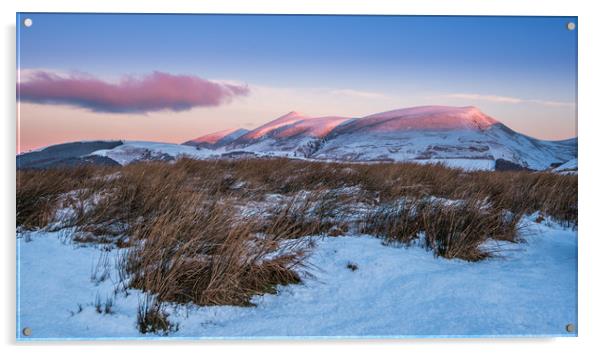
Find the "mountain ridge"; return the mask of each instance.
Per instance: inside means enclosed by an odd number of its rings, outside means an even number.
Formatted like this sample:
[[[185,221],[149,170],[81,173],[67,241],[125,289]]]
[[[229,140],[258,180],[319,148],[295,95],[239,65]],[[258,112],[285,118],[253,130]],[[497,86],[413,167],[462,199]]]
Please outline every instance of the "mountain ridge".
[[[361,162],[395,162],[440,163],[469,170],[475,169],[492,170],[550,170],[577,157],[577,138],[554,141],[540,140],[517,132],[473,106],[460,107],[438,106],[420,106],[393,110],[369,115],[361,118],[335,116],[313,117],[292,111],[252,130],[234,128],[204,135],[186,142],[181,145],[149,142],[125,142],[121,145],[92,152],[85,156],[93,155],[114,160],[121,164],[150,160],[172,160],[180,156],[187,156],[200,159],[285,157],[325,161]],[[89,158],[81,160],[86,162],[98,160]]]
[[[469,160],[471,165],[478,160],[481,165],[495,166],[495,160],[503,160],[519,168],[543,170],[552,164],[565,162],[576,156],[576,141],[566,140],[557,142],[540,140],[517,132],[473,106],[457,107],[431,105],[398,109],[369,115],[361,118],[333,117],[308,117],[295,112],[289,113],[263,125],[222,147],[223,152],[275,156],[308,158],[320,160],[355,161],[415,161],[422,162],[426,160]],[[310,132],[320,130],[322,121],[329,124],[320,135],[308,133],[301,127],[312,126]],[[298,134],[289,134],[291,130]]]
[[[232,128],[204,135],[188,141],[184,142],[183,145],[196,146],[212,147],[216,147],[224,145],[229,143],[250,131],[248,129],[240,128]]]

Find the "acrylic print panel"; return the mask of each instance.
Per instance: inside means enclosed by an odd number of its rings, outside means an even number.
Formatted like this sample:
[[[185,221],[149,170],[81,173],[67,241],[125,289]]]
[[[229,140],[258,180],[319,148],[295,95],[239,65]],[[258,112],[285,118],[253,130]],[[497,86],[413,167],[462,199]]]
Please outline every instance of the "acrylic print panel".
[[[577,336],[577,173],[576,89],[577,17],[492,17],[84,14],[21,13],[17,15],[18,84],[17,227],[17,339],[22,340],[200,338],[343,338],[526,336]]]

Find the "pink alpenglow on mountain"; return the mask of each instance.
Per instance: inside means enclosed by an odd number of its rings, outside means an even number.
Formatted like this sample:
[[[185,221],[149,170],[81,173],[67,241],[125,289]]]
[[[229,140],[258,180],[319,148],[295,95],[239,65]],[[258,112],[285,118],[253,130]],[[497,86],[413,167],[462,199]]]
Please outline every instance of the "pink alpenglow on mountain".
[[[216,132],[199,137],[191,140],[184,143],[185,145],[198,146],[210,146],[221,145],[229,143],[243,135],[249,132],[247,129],[232,128]]]
[[[283,126],[289,125],[298,121],[300,121],[309,118],[298,112],[292,111],[278,118],[251,131],[243,136],[242,138],[251,140],[260,138],[273,131]]]
[[[204,143],[208,143],[213,144],[228,136],[232,134],[240,131],[244,131],[244,129],[243,129],[231,128],[233,129],[228,129],[213,133],[202,136],[195,139],[191,140],[191,142]]]
[[[388,132],[412,130],[421,131],[467,130],[481,130],[486,129],[499,122],[483,113],[476,107],[422,106],[395,110],[379,113],[362,118],[348,124],[341,128],[338,132],[343,133],[348,133],[359,130],[366,132],[377,132],[384,133]]]
[[[331,117],[326,117],[310,118],[296,122],[294,124],[285,127],[274,134],[275,137],[282,138],[292,137],[298,135],[309,136],[318,138],[322,138],[329,134],[336,127],[345,122],[350,120],[350,118],[333,116]]]
[[[257,128],[242,136],[242,140],[254,140],[262,138],[269,135],[278,138],[286,138],[301,135],[305,136],[321,138],[325,136],[342,123],[351,119],[347,117],[330,116],[326,117],[310,117],[294,111],[293,111]]]

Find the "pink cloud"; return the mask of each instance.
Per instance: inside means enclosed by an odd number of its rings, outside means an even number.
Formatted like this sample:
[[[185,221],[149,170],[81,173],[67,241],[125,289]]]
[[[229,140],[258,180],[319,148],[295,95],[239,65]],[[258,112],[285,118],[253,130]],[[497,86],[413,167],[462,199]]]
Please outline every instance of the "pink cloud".
[[[157,71],[141,77],[125,76],[117,83],[110,83],[85,74],[72,74],[66,77],[45,71],[36,71],[28,76],[26,81],[18,83],[18,97],[21,101],[48,104],[65,104],[80,107],[99,112],[128,113],[143,113],[163,110],[182,111],[197,107],[217,106],[227,103],[235,97],[248,95],[249,91],[247,86],[214,82],[191,75],[174,75]]]

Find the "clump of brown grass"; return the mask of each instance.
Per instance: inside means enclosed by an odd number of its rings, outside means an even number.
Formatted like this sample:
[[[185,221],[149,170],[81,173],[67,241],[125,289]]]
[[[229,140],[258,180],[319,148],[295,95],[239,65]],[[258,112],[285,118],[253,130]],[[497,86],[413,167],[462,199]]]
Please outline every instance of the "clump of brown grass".
[[[252,295],[275,291],[276,285],[300,282],[300,277],[294,267],[301,263],[304,252],[302,247],[290,252],[283,252],[278,243],[284,239],[286,230],[271,229],[273,233],[260,237],[253,231],[257,227],[253,220],[239,220],[231,208],[216,201],[207,203],[207,196],[192,194],[179,194],[172,200],[173,204],[155,211],[153,219],[135,225],[131,230],[131,236],[137,245],[129,250],[127,267],[131,277],[131,286],[155,294],[158,300],[182,303],[192,302],[201,305],[233,304],[238,305],[249,305]]]
[[[520,218],[501,209],[487,208],[480,201],[470,200],[452,206],[441,203],[435,203],[422,210],[422,224],[425,236],[426,247],[433,250],[435,255],[447,258],[457,258],[469,261],[477,261],[491,256],[491,251],[483,249],[482,245],[489,239],[513,242],[519,242],[517,226]]]
[[[139,302],[137,313],[137,327],[140,333],[144,334],[151,333],[162,335],[168,335],[169,333],[176,332],[180,326],[169,321],[169,315],[164,309],[162,304],[158,302],[151,296],[147,296]]]
[[[469,261],[476,261],[489,257],[491,252],[482,248],[483,243],[490,239],[514,242],[519,241],[517,226],[521,216],[488,205],[479,199],[455,201],[436,201],[421,199],[406,199],[399,204],[380,207],[368,215],[361,226],[360,231],[364,233],[376,235],[383,238],[386,242],[408,245],[420,237],[424,237],[424,246],[433,251],[436,256],[447,258],[457,258]]]
[[[364,218],[360,227],[360,232],[377,236],[382,237],[388,242],[393,242],[407,244],[417,238],[422,229],[422,221],[420,217],[425,204],[409,199],[404,199],[397,203],[380,205],[373,210]]]
[[[59,205],[60,198],[66,193],[85,187],[95,185],[94,178],[100,175],[107,173],[110,169],[103,167],[75,167],[73,168],[61,168],[42,170],[18,170],[16,176],[16,219],[17,225],[27,229],[33,229],[47,226],[52,220],[55,215],[56,210],[62,206]]]
[[[505,174],[500,172],[489,175],[483,172],[478,172],[472,177],[477,181],[471,181],[467,189],[467,193],[477,193],[475,189],[480,189],[480,193],[486,192],[492,202],[501,207],[516,213],[532,213],[540,211],[567,225],[577,225],[578,218],[577,201],[578,191],[577,176],[569,176],[539,172],[534,173],[524,172],[517,172]]]
[[[342,208],[342,204],[349,198],[340,195],[332,191],[322,189],[317,191],[299,193],[289,200],[279,205],[276,205],[262,211],[263,216],[258,216],[258,220],[261,220],[257,231],[272,235],[277,234],[287,235],[287,238],[294,239],[305,236],[329,234],[332,232],[343,232],[348,229],[346,223],[338,214]]]

